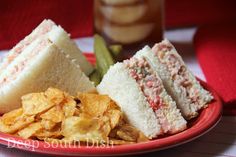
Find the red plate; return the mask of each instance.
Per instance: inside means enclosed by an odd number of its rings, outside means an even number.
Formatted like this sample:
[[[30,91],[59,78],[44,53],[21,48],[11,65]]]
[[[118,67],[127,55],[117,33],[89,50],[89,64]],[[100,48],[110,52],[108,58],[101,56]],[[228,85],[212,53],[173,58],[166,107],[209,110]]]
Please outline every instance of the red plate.
[[[24,139],[8,134],[0,133],[0,143],[7,146],[17,148],[23,150],[44,154],[63,155],[67,156],[76,155],[86,156],[97,155],[97,156],[106,155],[110,156],[117,155],[137,154],[147,152],[161,150],[173,147],[190,141],[204,134],[214,127],[221,118],[222,104],[220,99],[216,92],[208,85],[204,82],[200,81],[203,87],[212,93],[214,97],[214,101],[205,109],[202,110],[197,118],[193,119],[189,124],[188,129],[180,133],[141,143],[127,145],[113,146],[101,146],[95,145],[91,146],[73,145],[60,145],[56,143],[49,144],[49,143],[33,140],[28,140]],[[94,56],[91,54],[86,54],[86,56],[91,62],[95,62]]]

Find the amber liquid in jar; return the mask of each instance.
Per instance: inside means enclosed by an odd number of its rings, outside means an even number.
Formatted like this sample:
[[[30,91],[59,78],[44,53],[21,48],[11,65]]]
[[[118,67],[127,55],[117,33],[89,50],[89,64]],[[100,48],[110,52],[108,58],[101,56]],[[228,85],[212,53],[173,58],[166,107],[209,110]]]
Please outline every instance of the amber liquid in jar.
[[[127,58],[132,55],[138,50],[142,48],[145,45],[153,46],[153,44],[162,40],[163,36],[163,0],[94,0],[94,27],[95,33],[102,35],[108,44],[120,44],[123,46],[122,59]]]

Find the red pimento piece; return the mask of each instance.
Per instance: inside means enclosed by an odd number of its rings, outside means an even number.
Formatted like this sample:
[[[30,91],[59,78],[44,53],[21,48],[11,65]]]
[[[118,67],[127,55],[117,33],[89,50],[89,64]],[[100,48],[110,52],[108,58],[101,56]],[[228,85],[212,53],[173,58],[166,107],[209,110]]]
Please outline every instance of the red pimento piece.
[[[152,111],[156,111],[160,108],[159,107],[156,103],[153,102],[155,101],[151,101],[150,103],[149,101],[150,107],[154,110]]]
[[[130,70],[130,73],[131,77],[136,78],[134,79],[138,78],[138,74],[134,71],[136,70],[131,69],[133,70]]]
[[[162,99],[161,101],[160,96],[158,96],[153,100],[150,99],[152,98],[148,98],[148,101],[150,106],[153,110],[154,112],[158,110],[163,104]]]
[[[151,81],[147,81],[147,83],[146,83],[148,87],[153,87],[153,82]]]

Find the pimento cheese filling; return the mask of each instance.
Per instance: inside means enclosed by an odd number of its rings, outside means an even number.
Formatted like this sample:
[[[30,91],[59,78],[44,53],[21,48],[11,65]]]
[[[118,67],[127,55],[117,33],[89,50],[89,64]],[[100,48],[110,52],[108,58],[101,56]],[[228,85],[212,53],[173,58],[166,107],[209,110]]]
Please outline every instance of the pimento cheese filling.
[[[139,59],[135,58],[131,58],[130,60],[125,60],[124,63],[128,69],[130,76],[135,79],[143,93],[149,103],[150,106],[153,110],[154,111],[158,110],[162,104],[162,102],[159,96],[162,91],[162,86],[160,81],[156,76],[154,72],[151,68],[147,61],[143,58]]]
[[[34,31],[38,31],[37,32],[28,36],[18,44],[12,49],[12,53],[9,53],[6,57],[6,59],[2,64],[0,68],[0,72],[1,71],[7,67],[19,54],[21,54],[22,51],[36,39],[41,36],[44,35],[49,32],[52,28],[54,24],[50,22],[46,22],[48,23],[44,23]]]
[[[39,42],[39,43],[27,57],[28,58],[26,58],[20,62],[11,69],[10,70],[9,72],[8,70],[8,75],[4,77],[0,80],[0,87],[1,87],[7,83],[11,81],[16,79],[16,78],[20,73],[20,72],[24,70],[25,66],[27,66],[28,63],[43,49],[48,45],[50,44],[50,41],[46,39],[41,39],[43,40]]]
[[[191,103],[198,104],[200,100],[199,92],[197,89],[193,88],[192,89],[193,85],[188,74],[186,70],[187,70],[185,66],[175,54],[165,52],[170,51],[173,49],[173,46],[168,44],[160,44],[158,48],[158,51],[154,51],[155,55],[159,58],[162,63],[166,65],[168,70],[170,73],[171,77],[174,82],[174,85],[178,87],[181,91],[181,95],[182,93]]]

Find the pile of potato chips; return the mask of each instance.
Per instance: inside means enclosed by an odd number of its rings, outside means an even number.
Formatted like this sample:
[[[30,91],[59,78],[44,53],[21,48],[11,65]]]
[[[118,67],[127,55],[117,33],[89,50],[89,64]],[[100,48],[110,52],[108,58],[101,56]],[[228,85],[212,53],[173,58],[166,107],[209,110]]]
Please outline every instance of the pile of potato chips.
[[[106,143],[123,144],[139,142],[148,140],[141,132],[125,122],[121,110],[108,96],[91,93],[79,93],[75,98],[64,92],[54,88],[50,88],[42,93],[32,93],[22,96],[22,108],[17,109],[3,115],[0,119],[0,131],[2,132],[16,135],[26,139],[35,139],[47,141],[53,141],[57,140],[67,142],[71,142],[78,141],[83,142],[102,141],[106,141]]]

